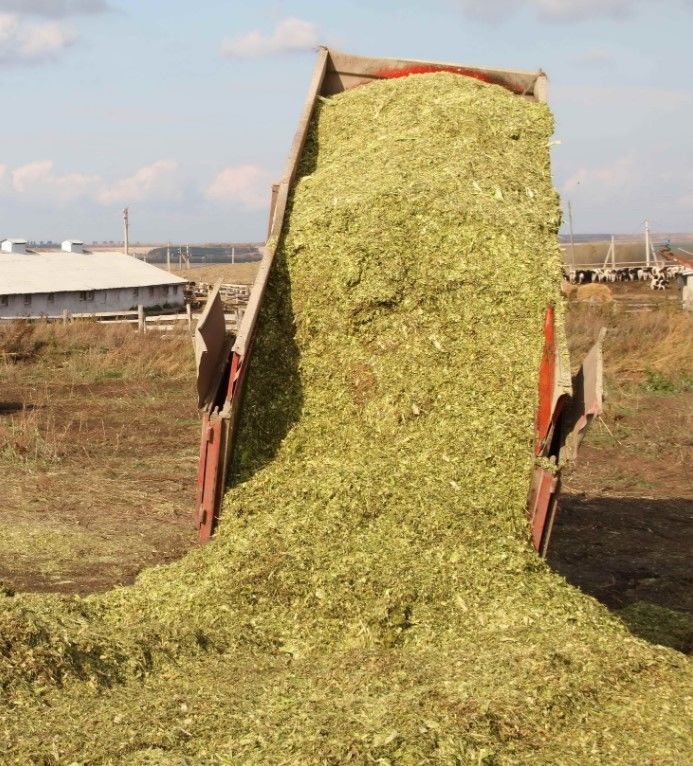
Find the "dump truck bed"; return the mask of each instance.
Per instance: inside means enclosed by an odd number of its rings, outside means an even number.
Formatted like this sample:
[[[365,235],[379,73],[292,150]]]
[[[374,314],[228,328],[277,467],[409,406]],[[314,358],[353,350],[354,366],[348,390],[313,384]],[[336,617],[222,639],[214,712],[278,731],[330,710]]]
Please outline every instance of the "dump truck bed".
[[[319,98],[331,96],[376,80],[435,72],[452,72],[505,88],[520,98],[541,102],[547,100],[547,77],[542,71],[509,70],[420,60],[365,57],[320,48],[303,109],[281,181],[273,186],[267,241],[262,251],[262,259],[244,317],[230,352],[214,336],[222,332],[221,302],[213,295],[198,332],[198,349],[220,349],[214,354],[207,354],[199,374],[208,392],[200,395],[204,416],[198,477],[197,522],[202,540],[208,539],[215,526],[232,455],[238,416],[242,403],[243,386],[266,285],[287,218],[287,205],[291,188],[296,178],[313,114]],[[569,370],[557,348],[553,306],[548,306],[545,330],[545,350],[540,373],[535,453],[546,458],[552,448],[558,458],[556,434],[560,431],[559,417],[571,393]],[[559,482],[557,472],[538,469],[532,481],[529,505],[533,526],[533,540],[537,550],[546,550]]]

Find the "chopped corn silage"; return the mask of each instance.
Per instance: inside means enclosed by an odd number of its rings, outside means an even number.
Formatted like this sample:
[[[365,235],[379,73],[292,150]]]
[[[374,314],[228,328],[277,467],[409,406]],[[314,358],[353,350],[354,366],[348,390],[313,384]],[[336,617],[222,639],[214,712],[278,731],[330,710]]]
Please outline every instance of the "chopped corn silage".
[[[682,655],[635,640],[604,608],[551,573],[530,548],[524,512],[532,463],[532,438],[544,311],[549,302],[559,302],[558,205],[550,182],[548,145],[553,123],[547,108],[454,74],[433,74],[373,83],[322,102],[314,121],[262,311],[248,383],[234,477],[217,539],[173,565],[145,572],[135,586],[81,601],[28,597],[6,598],[0,619],[4,644],[0,656],[8,703],[0,712],[7,763],[210,764],[583,764],[681,763],[691,742],[685,693],[690,671]]]

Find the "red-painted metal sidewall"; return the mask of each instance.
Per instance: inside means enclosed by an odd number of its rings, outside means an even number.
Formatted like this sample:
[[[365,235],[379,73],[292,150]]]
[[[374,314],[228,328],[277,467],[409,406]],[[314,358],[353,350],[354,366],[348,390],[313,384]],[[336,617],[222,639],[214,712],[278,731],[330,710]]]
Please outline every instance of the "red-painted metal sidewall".
[[[544,325],[544,347],[539,369],[538,404],[536,422],[535,454],[539,455],[542,451],[553,421],[553,398],[555,387],[556,360],[555,325],[555,311],[553,306],[549,305],[546,310]]]

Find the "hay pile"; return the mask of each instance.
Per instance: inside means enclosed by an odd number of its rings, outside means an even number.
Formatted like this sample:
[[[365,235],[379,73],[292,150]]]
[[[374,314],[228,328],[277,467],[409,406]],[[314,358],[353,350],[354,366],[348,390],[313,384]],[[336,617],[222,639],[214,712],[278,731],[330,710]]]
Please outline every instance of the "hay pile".
[[[613,301],[613,295],[611,290],[607,285],[595,283],[588,283],[590,284],[578,285],[575,292],[577,301],[600,302],[609,302]]]
[[[531,448],[544,309],[560,296],[557,199],[550,183],[548,145],[553,123],[546,108],[453,74],[431,74],[375,83],[323,102],[316,118],[291,203],[290,220],[271,276],[249,377],[234,487],[227,495],[221,532],[214,542],[174,565],[145,573],[134,587],[77,603],[15,596],[0,611],[0,657],[8,702],[1,712],[4,751],[11,763],[192,764],[584,764],[681,763],[690,743],[683,688],[684,657],[634,639],[605,609],[552,574],[530,549],[524,511],[533,456]]]

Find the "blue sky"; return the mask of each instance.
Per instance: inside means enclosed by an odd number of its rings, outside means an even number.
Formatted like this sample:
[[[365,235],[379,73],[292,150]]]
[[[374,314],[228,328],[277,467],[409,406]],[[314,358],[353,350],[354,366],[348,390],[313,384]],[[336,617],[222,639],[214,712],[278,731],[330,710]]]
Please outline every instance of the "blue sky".
[[[280,176],[320,42],[349,52],[547,71],[550,79],[550,103],[558,119],[553,154],[554,181],[563,198],[572,202],[576,232],[638,232],[647,216],[656,231],[693,231],[693,0],[446,0],[253,2],[162,0],[0,0],[0,81],[4,118],[0,124],[0,236],[21,236],[32,239],[120,239],[120,208],[130,206],[132,240],[194,242],[262,239],[265,232],[270,183]]]

